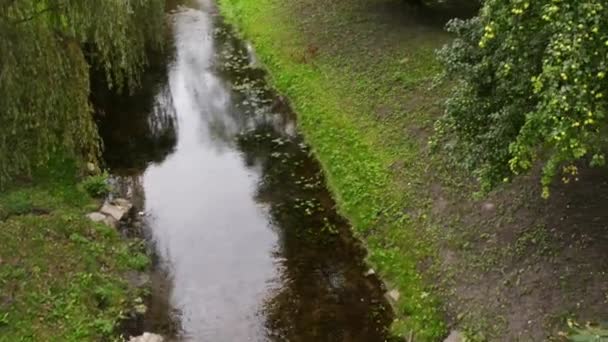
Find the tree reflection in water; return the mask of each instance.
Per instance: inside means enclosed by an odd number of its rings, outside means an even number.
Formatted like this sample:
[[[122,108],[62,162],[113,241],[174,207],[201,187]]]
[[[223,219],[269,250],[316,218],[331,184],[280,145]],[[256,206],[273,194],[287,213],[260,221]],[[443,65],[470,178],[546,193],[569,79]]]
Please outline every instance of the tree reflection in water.
[[[295,129],[295,116],[283,99],[266,85],[264,72],[251,66],[247,48],[230,34],[230,30],[221,24],[216,31],[216,39],[221,47],[218,59],[219,73],[232,84],[235,107],[230,113],[242,124],[236,140],[247,166],[258,171],[261,176],[256,191],[256,200],[268,208],[269,220],[280,239],[276,257],[280,262],[281,278],[275,290],[269,295],[263,308],[269,338],[276,341],[383,341],[391,314],[384,299],[379,281],[374,277],[364,277],[363,251],[352,236],[347,222],[336,212],[335,203],[327,190],[320,167]],[[227,143],[236,139],[228,135],[225,139]]]
[[[150,163],[160,163],[172,152],[177,141],[177,125],[175,109],[172,103],[172,97],[167,83],[166,56],[157,61],[141,81],[144,86],[130,94],[120,94],[107,90],[107,86],[100,80],[94,80],[92,88],[94,89],[92,99],[94,104],[99,130],[103,143],[103,158],[106,167],[115,173],[128,174],[142,173]]]

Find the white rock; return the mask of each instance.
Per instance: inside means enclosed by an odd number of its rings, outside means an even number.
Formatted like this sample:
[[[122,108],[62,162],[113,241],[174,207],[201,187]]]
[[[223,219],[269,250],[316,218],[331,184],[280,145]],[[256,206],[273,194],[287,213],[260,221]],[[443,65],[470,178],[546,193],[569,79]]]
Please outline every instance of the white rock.
[[[86,215],[91,221],[103,223],[111,227],[117,228],[118,226],[118,221],[111,216],[100,212],[93,212]]]
[[[370,276],[375,274],[375,271],[371,268],[363,274],[365,275],[363,276]]]
[[[112,201],[112,204],[116,205],[128,211],[133,207],[133,204],[129,201],[123,198],[117,198]]]
[[[106,203],[105,203],[100,210],[100,212],[113,218],[117,221],[120,221],[127,213],[129,211],[127,207]]]
[[[118,221],[111,216],[106,216],[106,217],[103,222],[105,224],[111,227],[116,228],[119,226]]]
[[[86,215],[91,221],[96,222],[104,222],[105,218],[106,220],[106,215],[103,214],[98,212],[93,212]]]
[[[459,331],[453,330],[450,334],[444,341],[445,342],[461,342],[465,341],[464,337]]]
[[[142,335],[137,337],[133,337],[128,341],[131,342],[163,342],[164,338],[160,335],[146,332]]]
[[[387,297],[394,302],[396,302],[399,300],[400,296],[400,294],[398,290],[394,289],[387,293]]]

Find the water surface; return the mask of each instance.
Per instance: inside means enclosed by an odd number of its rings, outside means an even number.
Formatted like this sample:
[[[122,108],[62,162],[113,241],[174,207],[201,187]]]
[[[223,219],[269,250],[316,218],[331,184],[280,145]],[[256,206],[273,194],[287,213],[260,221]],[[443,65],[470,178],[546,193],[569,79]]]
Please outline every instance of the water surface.
[[[106,148],[106,161],[115,173],[123,175],[120,182],[145,212],[145,229],[157,253],[153,292],[149,311],[143,322],[143,329],[163,334],[176,341],[384,341],[390,317],[379,281],[372,275],[366,277],[362,251],[350,234],[347,223],[336,212],[318,165],[297,131],[294,116],[283,99],[272,91],[264,81],[264,73],[254,65],[251,50],[232,35],[210,2],[195,1],[172,12],[175,55],[166,69],[166,77],[159,77],[147,83],[144,93],[152,96],[137,96],[107,112],[101,126]]]

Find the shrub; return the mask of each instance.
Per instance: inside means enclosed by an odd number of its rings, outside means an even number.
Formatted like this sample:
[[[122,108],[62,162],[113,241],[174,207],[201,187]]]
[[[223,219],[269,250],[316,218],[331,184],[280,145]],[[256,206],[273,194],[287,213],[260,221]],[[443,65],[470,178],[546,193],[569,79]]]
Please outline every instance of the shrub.
[[[458,37],[440,51],[439,56],[446,68],[446,74],[459,82],[448,101],[445,116],[438,125],[438,131],[445,138],[454,138],[454,143],[448,145],[462,163],[474,170],[485,190],[512,176],[530,169],[537,163],[543,163],[543,196],[549,196],[549,184],[561,173],[565,182],[577,177],[577,162],[581,160],[593,166],[605,164],[606,138],[606,114],[608,90],[608,20],[608,6],[601,0],[564,1],[544,0],[515,0],[509,1],[487,0],[478,17],[468,20],[452,20],[447,29]]]
[[[111,187],[108,182],[108,174],[104,172],[103,174],[97,175],[87,177],[82,183],[83,189],[90,195],[95,198],[101,198],[106,196],[111,192]]]

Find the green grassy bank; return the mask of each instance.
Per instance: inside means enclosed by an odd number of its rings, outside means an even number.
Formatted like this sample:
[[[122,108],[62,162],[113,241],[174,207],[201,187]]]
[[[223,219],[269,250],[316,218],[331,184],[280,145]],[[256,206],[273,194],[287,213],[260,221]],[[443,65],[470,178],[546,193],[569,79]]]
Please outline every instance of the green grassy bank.
[[[140,290],[130,288],[123,278],[128,271],[144,269],[149,261],[146,255],[140,253],[141,247],[137,241],[125,241],[116,229],[89,221],[85,216],[89,212],[98,210],[99,202],[91,198],[78,183],[74,169],[69,162],[59,161],[55,166],[30,180],[15,185],[0,194],[0,341],[117,341],[117,325],[125,312],[132,308]]]
[[[433,96],[419,100],[412,95],[426,93],[439,69],[433,51],[448,39],[440,28],[422,27],[415,22],[393,31],[391,27],[402,15],[393,16],[391,4],[384,1],[355,0],[350,2],[249,0],[221,0],[220,6],[225,17],[237,26],[254,45],[257,53],[270,72],[274,86],[289,98],[300,119],[300,127],[326,171],[328,182],[344,215],[351,220],[357,235],[364,240],[369,250],[369,260],[391,287],[396,288],[400,294],[396,307],[398,318],[394,325],[395,333],[404,334],[414,331],[420,340],[435,340],[446,334],[446,325],[432,292],[421,277],[418,269],[422,262],[433,255],[434,249],[420,227],[426,216],[417,209],[425,207],[425,197],[418,197],[422,178],[428,170],[424,159],[425,141],[413,131],[429,124],[435,105]],[[377,18],[368,17],[367,6],[372,6]],[[385,39],[370,40],[383,30]]]
[[[458,329],[472,341],[526,341],[559,340],[568,320],[608,320],[608,262],[595,262],[608,259],[605,248],[608,219],[603,210],[608,203],[608,180],[602,170],[587,172],[578,185],[556,184],[549,201],[541,200],[538,173],[520,177],[482,198],[472,196],[478,187],[467,173],[451,164],[442,151],[432,151],[434,125],[450,90],[449,84],[436,82],[441,70],[434,52],[451,38],[443,31],[444,20],[438,13],[413,7],[401,0],[219,0],[222,13],[253,44],[275,87],[288,98],[298,115],[300,127],[321,163],[341,211],[352,223],[355,233],[368,247],[369,261],[391,288],[399,290],[393,332],[419,341],[441,341],[451,329]]]

